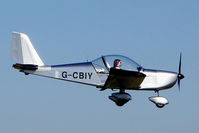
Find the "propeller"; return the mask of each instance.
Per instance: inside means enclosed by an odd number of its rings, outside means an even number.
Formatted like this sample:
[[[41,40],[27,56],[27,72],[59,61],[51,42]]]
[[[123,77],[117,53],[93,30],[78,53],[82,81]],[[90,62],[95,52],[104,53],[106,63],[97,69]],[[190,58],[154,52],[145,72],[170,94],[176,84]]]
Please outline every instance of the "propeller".
[[[178,81],[178,86],[180,92],[180,80],[184,78],[184,76],[185,75],[181,74],[181,65],[182,53],[180,53],[179,67],[179,71],[177,79]]]

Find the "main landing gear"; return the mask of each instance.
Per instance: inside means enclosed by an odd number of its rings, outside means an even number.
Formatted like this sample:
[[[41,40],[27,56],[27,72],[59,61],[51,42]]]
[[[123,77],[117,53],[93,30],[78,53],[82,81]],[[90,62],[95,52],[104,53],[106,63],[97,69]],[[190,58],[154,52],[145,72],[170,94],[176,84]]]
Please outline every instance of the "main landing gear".
[[[155,96],[149,97],[149,100],[153,103],[159,108],[162,108],[170,102],[165,98],[160,96],[159,95],[159,91],[156,91],[158,95],[159,96]]]
[[[120,92],[116,93],[112,93],[111,97],[110,95],[109,98],[109,99],[113,101],[113,103],[114,101],[116,105],[121,106],[122,106],[132,99],[130,94],[126,93],[124,90],[120,90]]]

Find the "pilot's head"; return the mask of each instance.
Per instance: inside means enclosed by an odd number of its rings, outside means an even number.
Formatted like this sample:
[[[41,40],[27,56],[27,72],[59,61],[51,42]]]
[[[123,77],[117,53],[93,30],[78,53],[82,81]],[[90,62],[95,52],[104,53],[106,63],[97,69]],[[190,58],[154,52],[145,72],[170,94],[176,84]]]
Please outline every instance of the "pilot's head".
[[[119,59],[115,59],[114,62],[114,68],[119,69],[121,68],[122,64],[121,60]]]

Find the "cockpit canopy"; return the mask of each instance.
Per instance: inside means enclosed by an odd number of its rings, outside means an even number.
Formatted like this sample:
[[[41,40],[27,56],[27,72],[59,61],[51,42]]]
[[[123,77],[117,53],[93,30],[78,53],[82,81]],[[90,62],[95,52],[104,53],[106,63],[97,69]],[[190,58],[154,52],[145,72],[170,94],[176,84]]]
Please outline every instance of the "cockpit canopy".
[[[101,73],[109,73],[110,68],[114,67],[114,61],[116,60],[120,60],[122,64],[120,68],[118,69],[121,69],[131,71],[139,71],[139,69],[142,69],[142,66],[141,66],[131,59],[127,57],[120,55],[106,55],[108,56],[103,56],[92,61],[92,63],[96,71],[96,72]]]

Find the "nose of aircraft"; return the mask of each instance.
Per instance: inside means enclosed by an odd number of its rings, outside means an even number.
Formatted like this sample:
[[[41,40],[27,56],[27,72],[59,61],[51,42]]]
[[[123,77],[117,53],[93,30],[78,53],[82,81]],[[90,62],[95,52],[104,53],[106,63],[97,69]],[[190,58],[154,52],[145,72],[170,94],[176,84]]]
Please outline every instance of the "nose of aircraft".
[[[182,74],[178,74],[178,78],[181,79],[185,78],[184,77],[184,75]]]
[[[174,86],[178,78],[178,74],[176,73],[171,72],[166,74],[168,75],[167,79],[168,77],[168,82],[167,83],[169,84],[165,85],[169,88]]]
[[[178,74],[176,73],[170,73],[171,82],[175,84],[177,80],[178,76]]]
[[[157,79],[158,79],[158,83],[161,87],[159,88],[166,89],[170,88],[174,86],[178,78],[178,73],[172,72],[165,72],[161,71],[163,72],[158,72]]]

